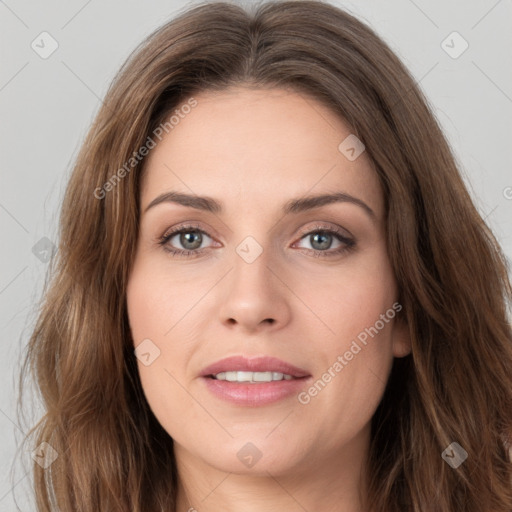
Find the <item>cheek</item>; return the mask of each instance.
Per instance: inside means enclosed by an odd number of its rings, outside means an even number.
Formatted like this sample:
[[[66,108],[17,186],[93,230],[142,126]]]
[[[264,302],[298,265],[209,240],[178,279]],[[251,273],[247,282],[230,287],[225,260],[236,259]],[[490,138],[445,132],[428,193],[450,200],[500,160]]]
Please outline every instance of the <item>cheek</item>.
[[[361,333],[363,338],[367,329],[371,329],[378,322],[378,330],[386,331],[380,319],[393,305],[396,299],[396,285],[392,269],[384,247],[379,245],[372,250],[346,260],[334,272],[332,268],[317,273],[306,281],[297,279],[294,289],[320,321],[315,322],[315,328],[320,329],[329,352],[342,350],[346,346],[347,351],[351,341]]]
[[[173,331],[173,327],[184,314],[175,311],[174,303],[180,311],[183,307],[183,301],[179,302],[180,288],[173,279],[173,283],[167,282],[165,275],[155,271],[155,267],[136,262],[129,280],[127,290],[127,306],[129,322],[134,345],[139,354],[150,353],[149,359],[137,355],[137,365],[143,392],[154,415],[171,436],[178,434],[174,429],[176,422],[172,419],[185,417],[190,406],[190,397],[183,390],[184,375],[181,373],[188,357],[189,348],[186,343],[170,343],[179,326]],[[145,347],[143,351],[137,347]]]
[[[315,287],[303,288],[302,293],[306,294],[308,303],[322,321],[317,323],[316,329],[322,328],[323,335],[317,338],[316,353],[317,362],[315,380],[302,396],[302,402],[310,411],[307,417],[320,419],[324,423],[315,427],[332,433],[334,439],[343,432],[355,432],[369,421],[382,397],[393,361],[392,344],[392,331],[396,310],[396,287],[392,270],[384,250],[380,249],[357,261],[357,265],[347,265],[335,276],[317,276]]]
[[[130,328],[135,348],[144,340],[149,339],[155,344],[160,354],[154,365],[168,371],[184,373],[184,365],[193,350],[194,340],[197,336],[197,305],[205,292],[204,280],[193,280],[178,272],[169,272],[167,267],[145,256],[135,261],[127,286],[127,309]],[[139,365],[142,374],[147,373],[147,367]]]
[[[302,409],[301,417],[308,419],[305,428],[314,432],[322,432],[319,449],[337,449],[340,442],[347,442],[355,437],[370,421],[382,398],[393,362],[391,339],[391,321],[380,330],[372,330],[376,319],[365,312],[357,317],[338,324],[338,337],[317,350],[323,350],[321,359],[322,363],[318,365],[311,385],[298,396]],[[370,324],[370,328],[364,326]]]
[[[178,321],[186,314],[187,305],[192,302],[196,294],[194,290],[194,283],[190,281],[184,283],[180,281],[180,276],[167,272],[158,265],[150,264],[149,258],[136,261],[129,280],[127,290],[127,306],[130,325],[135,344],[142,338],[154,338],[164,340]]]

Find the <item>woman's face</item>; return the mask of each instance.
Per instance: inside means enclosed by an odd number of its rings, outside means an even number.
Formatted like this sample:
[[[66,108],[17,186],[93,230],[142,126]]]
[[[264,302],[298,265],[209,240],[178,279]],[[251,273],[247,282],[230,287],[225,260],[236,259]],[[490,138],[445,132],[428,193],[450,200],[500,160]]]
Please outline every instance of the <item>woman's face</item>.
[[[369,158],[346,125],[334,113],[310,97],[281,89],[257,90],[239,87],[220,93],[197,94],[194,108],[185,108],[147,158],[141,197],[141,214],[138,247],[127,290],[128,312],[143,390],[154,415],[174,440],[177,460],[195,460],[226,472],[276,475],[328,467],[345,456],[355,460],[363,454],[369,440],[369,422],[382,397],[394,357],[402,357],[410,351],[406,328],[394,317],[399,310],[396,284],[386,249],[383,194]],[[326,195],[331,200],[313,199]]]

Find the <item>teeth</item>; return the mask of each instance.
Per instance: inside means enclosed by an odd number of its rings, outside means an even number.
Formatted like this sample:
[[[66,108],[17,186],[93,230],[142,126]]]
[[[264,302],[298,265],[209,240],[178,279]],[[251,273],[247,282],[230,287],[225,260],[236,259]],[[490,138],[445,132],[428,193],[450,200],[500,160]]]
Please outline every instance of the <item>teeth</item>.
[[[293,380],[292,376],[278,372],[257,372],[235,371],[230,371],[226,372],[222,372],[214,375],[214,378],[218,380],[226,380],[232,382],[247,382],[251,383],[276,381],[285,380]]]

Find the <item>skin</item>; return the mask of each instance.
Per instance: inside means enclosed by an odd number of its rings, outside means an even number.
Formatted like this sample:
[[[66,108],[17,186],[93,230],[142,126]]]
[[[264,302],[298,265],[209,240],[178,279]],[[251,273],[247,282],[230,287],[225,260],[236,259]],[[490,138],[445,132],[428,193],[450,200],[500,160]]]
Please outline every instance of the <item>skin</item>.
[[[352,132],[346,123],[326,107],[308,96],[284,89],[257,89],[240,86],[219,93],[205,92],[194,96],[198,103],[148,154],[141,192],[141,221],[137,251],[127,289],[128,314],[135,347],[148,338],[161,352],[148,366],[137,360],[143,389],[154,415],[174,440],[180,482],[177,510],[263,512],[316,510],[354,512],[363,511],[366,482],[363,466],[370,441],[370,421],[382,397],[394,357],[403,357],[411,351],[406,326],[395,318],[387,323],[308,404],[301,404],[296,395],[266,406],[242,407],[224,401],[209,393],[199,375],[202,369],[224,357],[234,355],[270,355],[305,369],[313,376],[303,387],[307,391],[350,347],[357,335],[371,326],[398,300],[397,287],[386,249],[383,194],[372,163],[365,152],[351,162],[337,147]],[[157,242],[171,228],[190,223],[204,232],[199,255],[173,256]],[[359,205],[348,202],[336,202],[308,211],[283,215],[281,205],[293,198],[340,191],[360,199],[374,211],[374,219]],[[165,201],[143,212],[156,197],[171,190],[211,197],[222,203],[222,213],[202,211]],[[330,257],[324,255],[346,245],[334,236],[327,239],[327,249],[313,239],[319,228],[337,228],[356,243],[352,249]],[[264,249],[260,256],[248,264],[235,249],[249,235]],[[246,467],[236,455],[250,441],[263,455],[252,468]],[[166,243],[179,251],[192,247],[177,234]]]

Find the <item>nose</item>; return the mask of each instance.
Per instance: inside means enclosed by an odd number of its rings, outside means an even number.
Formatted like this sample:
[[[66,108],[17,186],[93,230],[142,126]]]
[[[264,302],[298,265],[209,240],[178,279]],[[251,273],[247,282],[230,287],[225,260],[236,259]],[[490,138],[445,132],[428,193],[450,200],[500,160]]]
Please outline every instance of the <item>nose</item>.
[[[279,267],[271,261],[265,251],[252,262],[245,260],[236,253],[232,269],[227,276],[220,313],[222,323],[230,329],[238,328],[247,333],[253,333],[266,329],[278,330],[285,326],[289,321],[291,316],[289,299],[291,293],[279,271]]]

